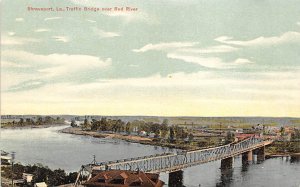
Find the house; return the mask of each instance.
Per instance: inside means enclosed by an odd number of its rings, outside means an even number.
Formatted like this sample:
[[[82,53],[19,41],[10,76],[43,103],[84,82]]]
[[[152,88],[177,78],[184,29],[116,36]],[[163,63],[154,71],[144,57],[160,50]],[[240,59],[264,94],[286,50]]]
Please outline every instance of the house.
[[[253,137],[256,138],[258,138],[262,135],[258,134],[252,134],[242,133],[239,133],[235,134],[236,139],[238,140],[242,140]]]
[[[140,134],[140,136],[147,136],[147,132],[146,131],[142,131],[138,134]]]
[[[34,187],[47,187],[47,184],[44,182],[38,182],[40,183],[35,183]]]
[[[28,182],[26,183],[31,183],[33,178],[33,175],[32,174],[24,173],[23,173],[22,177],[24,181]]]
[[[1,154],[1,165],[10,165],[11,163],[12,158],[8,156],[2,156]]]
[[[101,172],[83,184],[86,187],[128,187],[132,186],[137,187],[141,186],[142,187],[161,187],[165,184],[164,183],[163,181],[159,180],[159,174],[143,173],[145,172],[138,171],[116,170],[108,170],[110,171],[105,171]]]

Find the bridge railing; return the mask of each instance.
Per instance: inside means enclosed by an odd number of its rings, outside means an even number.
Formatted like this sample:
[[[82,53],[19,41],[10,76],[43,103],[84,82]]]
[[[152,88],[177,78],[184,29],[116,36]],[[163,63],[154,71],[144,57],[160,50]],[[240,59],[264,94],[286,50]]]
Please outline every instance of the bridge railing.
[[[221,159],[243,153],[254,147],[258,146],[263,146],[264,142],[261,138],[250,138],[239,142],[217,147],[200,150],[189,151],[181,153],[169,153],[153,155],[128,159],[106,162],[98,163],[93,166],[93,170],[107,170],[111,169],[134,170],[140,170],[146,172],[161,172],[172,171],[181,168],[189,167],[193,165]]]

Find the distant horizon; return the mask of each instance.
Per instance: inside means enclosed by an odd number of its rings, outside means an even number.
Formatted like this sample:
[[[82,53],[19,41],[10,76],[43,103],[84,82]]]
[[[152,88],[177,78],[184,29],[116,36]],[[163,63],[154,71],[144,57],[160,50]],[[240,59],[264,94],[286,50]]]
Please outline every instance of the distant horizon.
[[[92,114],[1,114],[1,116],[41,116],[95,116],[114,117],[159,117],[164,118],[162,117],[171,118],[181,117],[198,118],[211,118],[209,117],[216,118],[299,118],[300,120],[300,117],[290,116],[178,116],[172,116],[154,115],[110,115]]]

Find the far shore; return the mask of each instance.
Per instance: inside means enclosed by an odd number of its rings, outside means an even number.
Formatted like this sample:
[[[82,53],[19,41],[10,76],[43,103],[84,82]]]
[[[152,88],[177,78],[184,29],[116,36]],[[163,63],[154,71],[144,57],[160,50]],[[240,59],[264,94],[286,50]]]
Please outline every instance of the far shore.
[[[133,143],[138,143],[148,145],[158,146],[172,148],[186,150],[194,150],[195,148],[195,146],[193,146],[185,144],[178,144],[164,143],[156,141],[154,141],[154,139],[146,137],[142,137],[133,135],[126,135],[110,133],[106,133],[91,131],[85,131],[78,127],[68,127],[66,128],[59,131],[59,132],[63,133],[79,135],[90,136],[97,138],[107,138],[118,139]]]
[[[4,125],[4,127],[1,123],[1,129],[25,129],[40,128],[47,128],[52,127],[65,126],[69,124],[62,123],[60,124],[52,124],[38,125],[34,125],[18,126],[10,126]]]
[[[107,138],[118,139],[133,143],[138,143],[148,145],[158,146],[172,148],[184,150],[189,150],[204,149],[204,148],[192,146],[187,144],[178,144],[164,143],[156,141],[155,142],[153,138],[143,137],[132,135],[126,135],[110,133],[106,133],[91,131],[87,131],[83,130],[79,127],[68,127],[66,128],[61,130],[58,132],[64,133],[77,135],[90,136],[97,138]],[[300,153],[288,153],[276,152],[270,153],[266,152],[266,158],[280,157],[291,156],[296,157],[300,157]]]

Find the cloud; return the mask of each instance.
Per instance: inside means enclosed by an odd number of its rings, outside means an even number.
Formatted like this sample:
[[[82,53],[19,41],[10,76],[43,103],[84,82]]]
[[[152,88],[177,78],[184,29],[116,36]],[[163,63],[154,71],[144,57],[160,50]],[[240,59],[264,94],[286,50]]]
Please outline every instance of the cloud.
[[[235,68],[239,65],[251,64],[252,62],[250,60],[241,58],[235,60],[231,62],[224,62],[220,57],[216,57],[206,56],[209,54],[222,53],[226,53],[233,52],[239,50],[239,48],[234,47],[227,45],[223,45],[211,46],[204,48],[199,48],[195,46],[198,45],[198,42],[170,42],[168,43],[148,44],[139,49],[133,49],[132,51],[139,53],[150,51],[162,51],[166,53],[167,58],[172,59],[181,60],[185,62],[197,64],[209,68],[215,68],[222,69],[231,68]],[[222,39],[227,39],[227,37],[222,37]]]
[[[52,36],[53,39],[60,42],[65,42],[63,43],[69,42],[69,41],[68,37],[64,36]]]
[[[197,55],[191,54],[185,54],[174,52],[166,54],[168,55],[166,56],[171,59],[181,60],[185,62],[192,63],[200,65],[204,67],[211,68],[222,69],[235,68],[239,65],[251,64],[255,63],[247,59],[241,58],[239,58],[231,62],[224,62],[221,58],[217,57],[205,57]]]
[[[57,76],[61,76],[75,73],[76,72],[91,70],[97,69],[101,69],[107,67],[112,64],[111,63],[111,59],[107,57],[106,61],[94,56],[82,55],[77,55],[57,54],[52,54],[50,55],[38,57],[44,59],[43,61],[53,65],[52,67],[45,68],[38,70],[38,71],[42,73],[46,73],[46,76],[50,76],[52,77]]]
[[[300,22],[295,23],[300,26]]]
[[[34,32],[49,32],[51,30],[47,29],[42,28],[34,30]]]
[[[197,53],[205,54],[208,53],[224,53],[236,51],[239,49],[231,46],[225,45],[219,45],[217,46],[212,46],[205,48],[187,48],[179,49],[180,52]]]
[[[95,22],[97,21],[88,19],[85,21],[92,23],[97,23]]]
[[[1,45],[23,45],[29,43],[40,42],[40,40],[33,38],[29,38],[17,37],[13,35],[15,34],[8,36],[7,35],[3,35],[1,39]]]
[[[10,36],[14,36],[15,34],[15,32],[8,32],[9,37]]]
[[[24,18],[16,18],[15,21],[18,22],[23,22],[24,20]]]
[[[45,21],[55,20],[62,19],[62,17],[61,17],[48,17],[43,20]]]
[[[143,47],[139,49],[134,49],[131,51],[138,52],[145,52],[154,50],[155,51],[161,51],[170,50],[178,48],[189,47],[195,46],[195,45],[199,43],[195,42],[168,42],[170,43],[165,43],[151,44],[153,43],[148,44]]]
[[[157,74],[148,77],[132,78],[108,79],[100,79],[96,82],[81,84],[57,83],[47,84],[38,88],[32,89],[22,92],[3,92],[4,103],[5,113],[26,113],[30,107],[30,112],[43,113],[70,113],[120,115],[126,114],[131,115],[143,114],[150,115],[193,115],[197,116],[225,115],[229,116],[244,115],[299,116],[299,111],[300,89],[300,85],[298,84],[300,72],[296,71],[260,73],[252,72],[228,72],[228,74],[220,73],[213,71],[209,71],[203,72],[201,71],[196,73],[188,74],[181,72],[171,74],[164,76]],[[44,82],[38,79],[35,83],[30,79],[34,84],[38,85]]]
[[[110,66],[112,62],[111,58],[103,59],[95,56],[74,54],[51,54],[47,55],[35,54],[24,51],[8,50],[4,50],[2,53],[4,62],[6,67],[22,68],[30,66],[31,71],[29,73],[35,75],[35,79],[30,78],[30,80],[24,80],[18,84],[11,86],[12,90],[14,91],[18,90],[25,85],[27,87],[29,83],[28,81],[33,81],[38,80],[44,82],[45,84],[50,81],[51,82],[71,82],[75,81],[76,77],[80,75],[82,76],[91,72],[95,72],[103,69]],[[90,80],[94,78],[89,77]]]
[[[244,64],[251,64],[255,63],[247,59],[241,58],[239,58],[235,60],[233,64],[241,65]]]
[[[16,63],[14,62],[5,61],[1,61],[1,67],[4,68],[24,68],[29,67],[29,65]]]
[[[236,45],[241,46],[263,46],[276,45],[286,43],[295,43],[300,42],[300,33],[298,32],[297,32],[290,31],[285,33],[280,36],[268,37],[259,37],[252,40],[238,41],[240,40],[234,40],[230,37],[226,36],[222,36],[215,39],[217,41],[221,43]]]
[[[35,80],[28,80],[30,81],[26,81],[21,83],[17,85],[15,85],[11,87],[7,90],[6,91],[10,92],[21,91],[26,90],[39,88],[45,84],[43,81]]]
[[[101,38],[110,38],[119,37],[120,35],[119,33],[113,32],[107,32],[103,30],[96,28],[94,28],[94,31],[96,34],[97,35]]]
[[[223,63],[221,59],[216,57],[207,57],[207,58],[199,56],[195,56],[190,54],[189,55],[185,54],[173,53],[169,53],[168,52],[167,57],[171,59],[181,60],[185,62],[192,63],[200,65],[204,67],[213,68],[225,68],[226,63]]]

